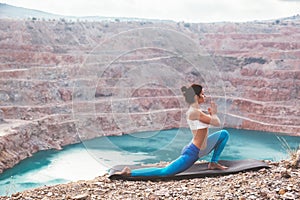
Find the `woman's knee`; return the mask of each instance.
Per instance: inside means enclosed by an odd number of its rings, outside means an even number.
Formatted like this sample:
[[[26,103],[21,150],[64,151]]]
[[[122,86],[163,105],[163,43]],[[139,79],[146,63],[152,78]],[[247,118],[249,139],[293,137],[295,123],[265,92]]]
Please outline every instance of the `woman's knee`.
[[[221,132],[221,136],[219,137],[223,137],[221,138],[228,140],[229,136],[229,132],[226,130],[222,129]]]

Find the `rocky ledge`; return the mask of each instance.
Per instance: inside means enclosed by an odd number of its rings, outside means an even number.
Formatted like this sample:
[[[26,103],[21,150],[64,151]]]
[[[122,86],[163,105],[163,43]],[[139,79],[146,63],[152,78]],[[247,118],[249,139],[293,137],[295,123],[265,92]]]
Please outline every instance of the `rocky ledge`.
[[[97,177],[93,180],[72,182],[71,183],[52,186],[46,186],[13,194],[10,197],[6,196],[0,197],[1,200],[22,199],[31,200],[44,199],[42,200],[63,199],[77,200],[110,199],[147,199],[151,200],[166,199],[237,199],[241,200],[252,199],[300,199],[300,168],[299,163],[300,150],[292,155],[292,159],[278,162],[265,161],[271,166],[268,170],[264,168],[258,171],[251,171],[225,176],[201,178],[176,181],[161,181],[157,182],[145,181],[134,181],[110,180],[107,174],[103,176]]]

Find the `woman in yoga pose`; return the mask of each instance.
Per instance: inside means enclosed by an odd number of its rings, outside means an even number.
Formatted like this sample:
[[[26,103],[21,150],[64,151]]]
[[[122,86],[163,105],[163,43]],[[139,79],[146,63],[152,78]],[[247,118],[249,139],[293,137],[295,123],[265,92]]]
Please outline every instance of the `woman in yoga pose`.
[[[226,130],[222,130],[214,133],[208,136],[208,126],[211,125],[216,126],[220,126],[220,121],[217,115],[217,107],[215,103],[211,102],[211,106],[208,110],[208,114],[207,114],[200,110],[199,105],[205,101],[205,96],[201,85],[194,84],[189,87],[185,87],[185,86],[181,88],[186,101],[189,105],[189,108],[187,112],[187,122],[193,134],[193,139],[188,145],[184,147],[180,156],[175,160],[166,166],[161,168],[157,167],[153,167],[137,169],[132,170],[128,167],[125,167],[121,172],[117,173],[121,175],[142,176],[164,176],[173,175],[182,172],[189,168],[201,157],[209,153],[214,150],[211,160],[208,165],[208,169],[226,170],[228,168],[218,163],[219,157],[223,150],[227,142],[229,135]]]

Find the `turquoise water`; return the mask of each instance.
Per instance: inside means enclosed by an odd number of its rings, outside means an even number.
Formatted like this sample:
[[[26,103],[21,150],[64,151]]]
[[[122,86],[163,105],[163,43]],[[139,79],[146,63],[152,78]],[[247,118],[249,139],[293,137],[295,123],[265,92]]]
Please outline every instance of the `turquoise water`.
[[[192,135],[188,129],[174,129],[154,132],[145,132],[128,135],[105,137],[90,140],[83,143],[69,146],[60,151],[52,150],[40,152],[29,158],[23,161],[13,168],[6,171],[0,175],[0,195],[9,195],[16,192],[46,185],[51,185],[86,179],[91,179],[97,176],[102,175],[113,165],[126,164],[155,163],[161,161],[171,161],[179,155],[183,146],[190,142]],[[260,159],[277,161],[288,157],[286,150],[278,139],[277,136],[286,140],[291,149],[296,149],[300,143],[300,137],[284,136],[278,134],[263,132],[232,129],[227,129],[230,134],[230,139],[220,159],[228,159],[232,160],[241,159]],[[210,155],[200,159],[209,161]]]

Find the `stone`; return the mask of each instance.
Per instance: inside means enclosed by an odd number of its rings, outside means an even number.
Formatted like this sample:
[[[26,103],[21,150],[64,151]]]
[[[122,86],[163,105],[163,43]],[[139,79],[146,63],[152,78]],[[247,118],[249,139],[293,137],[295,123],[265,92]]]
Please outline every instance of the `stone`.
[[[288,170],[284,170],[286,171],[281,172],[281,176],[284,178],[291,178],[291,175],[289,171]]]
[[[89,195],[90,194],[84,193],[86,194],[80,194],[72,197],[73,200],[84,200],[88,199]]]
[[[281,195],[282,195],[286,193],[286,190],[285,189],[281,189],[277,192]]]
[[[260,192],[261,196],[266,197],[267,197],[270,192],[268,188],[262,188]]]
[[[52,192],[48,192],[47,195],[49,197],[53,196],[53,193]]]
[[[289,192],[285,192],[287,193],[284,193],[282,197],[285,199],[289,200],[293,200],[296,199],[296,195],[293,194]]]
[[[158,196],[154,195],[149,195],[148,199],[151,200],[159,200],[160,198]]]

